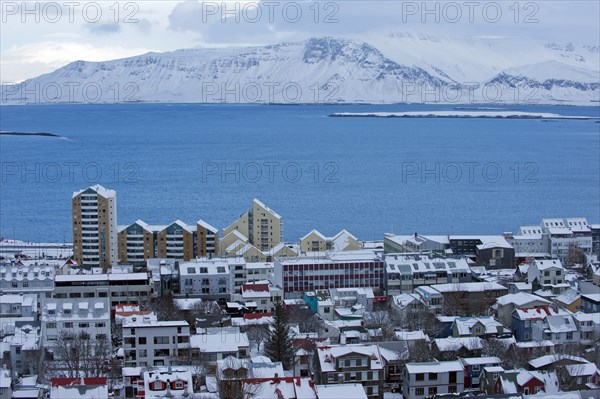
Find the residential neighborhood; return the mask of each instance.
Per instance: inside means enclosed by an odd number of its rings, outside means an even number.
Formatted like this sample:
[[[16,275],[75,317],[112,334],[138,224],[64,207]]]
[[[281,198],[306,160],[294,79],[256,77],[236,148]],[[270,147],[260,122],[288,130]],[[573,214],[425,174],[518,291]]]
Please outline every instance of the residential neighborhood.
[[[381,241],[362,241],[346,230],[328,237],[315,229],[294,241],[284,241],[283,217],[256,198],[248,210],[221,231],[199,218],[194,225],[178,220],[169,225],[150,225],[138,219],[119,226],[116,191],[97,185],[72,193],[73,245],[49,245],[43,255],[29,243],[2,239],[0,267],[0,398],[92,398],[313,399],[525,398],[600,398],[600,276],[599,229],[584,218],[550,218],[520,227],[517,234],[506,232],[495,235],[430,235],[418,233],[401,235],[382,232]]]

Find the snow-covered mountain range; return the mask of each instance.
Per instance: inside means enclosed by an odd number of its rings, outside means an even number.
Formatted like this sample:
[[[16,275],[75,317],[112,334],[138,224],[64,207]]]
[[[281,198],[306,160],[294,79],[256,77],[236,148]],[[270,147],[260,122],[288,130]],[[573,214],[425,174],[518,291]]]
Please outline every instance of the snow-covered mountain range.
[[[498,38],[488,38],[457,40],[404,33],[393,33],[361,39],[322,37],[265,46],[216,49],[196,48],[163,53],[153,53],[105,62],[73,62],[55,71],[18,84],[2,86],[2,104],[78,102],[128,102],[221,103],[396,103],[400,102],[419,103],[547,103],[597,104],[600,100],[600,47]]]

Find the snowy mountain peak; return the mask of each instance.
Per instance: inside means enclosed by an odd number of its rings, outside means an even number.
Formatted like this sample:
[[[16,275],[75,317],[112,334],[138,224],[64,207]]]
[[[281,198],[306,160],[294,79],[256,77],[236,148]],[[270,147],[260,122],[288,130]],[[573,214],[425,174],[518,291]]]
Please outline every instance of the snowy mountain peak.
[[[16,86],[2,86],[2,103],[111,102],[136,101],[171,102],[308,102],[463,102],[468,101],[491,102],[515,102],[523,99],[514,96],[515,88],[522,87],[528,94],[527,101],[547,103],[588,103],[599,99],[598,66],[592,56],[597,47],[529,41],[516,42],[510,39],[475,39],[459,40],[399,32],[363,39],[315,37],[299,42],[288,42],[264,46],[229,48],[192,48],[163,53],[149,53],[138,56],[103,62],[75,61],[51,73],[34,78]],[[445,96],[445,91],[463,90],[474,83],[480,87],[494,85],[503,95],[489,99],[481,89],[468,97]],[[49,87],[74,87],[74,90],[43,90]]]

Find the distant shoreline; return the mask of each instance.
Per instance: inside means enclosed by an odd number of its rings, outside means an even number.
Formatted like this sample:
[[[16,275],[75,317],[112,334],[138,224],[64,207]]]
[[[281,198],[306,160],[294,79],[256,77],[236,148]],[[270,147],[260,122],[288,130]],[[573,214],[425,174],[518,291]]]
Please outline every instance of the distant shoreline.
[[[8,132],[1,131],[0,134],[1,135],[23,136],[32,136],[49,137],[53,137],[60,138],[63,137],[57,134],[44,132],[34,132],[30,133],[26,132]]]
[[[512,111],[489,112],[466,112],[444,111],[426,111],[422,112],[380,112],[358,113],[334,113],[329,115],[329,117],[348,117],[371,118],[444,118],[467,119],[524,119],[547,120],[598,120],[598,117],[584,116],[573,116],[545,113],[511,112]]]

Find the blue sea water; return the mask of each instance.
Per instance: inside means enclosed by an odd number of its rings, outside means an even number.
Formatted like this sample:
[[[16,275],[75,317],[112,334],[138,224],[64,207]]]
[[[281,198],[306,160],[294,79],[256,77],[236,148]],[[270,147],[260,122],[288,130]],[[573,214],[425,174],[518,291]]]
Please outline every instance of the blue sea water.
[[[201,218],[221,230],[250,208],[251,199],[259,198],[285,218],[284,237],[292,242],[314,228],[331,235],[344,227],[361,239],[382,239],[385,232],[435,234],[494,234],[517,230],[520,224],[539,223],[542,217],[584,216],[592,223],[600,222],[600,123],[592,120],[556,120],[329,118],[329,113],[340,112],[453,110],[453,106],[411,105],[226,105],[124,104],[112,105],[0,106],[0,131],[52,132],[65,138],[0,136],[0,236],[35,241],[71,241],[71,192],[98,183],[117,190],[119,224],[128,224],[139,218],[150,224],[164,224],[179,219],[191,224]],[[544,106],[498,106],[505,109],[600,117],[600,107]]]

